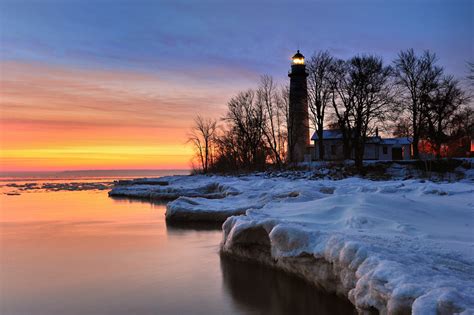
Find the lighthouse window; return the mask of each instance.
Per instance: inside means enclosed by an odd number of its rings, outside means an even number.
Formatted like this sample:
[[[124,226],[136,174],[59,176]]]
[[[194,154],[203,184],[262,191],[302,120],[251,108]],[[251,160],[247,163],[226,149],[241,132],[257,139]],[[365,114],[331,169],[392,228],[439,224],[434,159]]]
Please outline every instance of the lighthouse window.
[[[302,64],[300,65],[304,64],[304,59],[302,58],[294,58],[293,61],[294,64]]]
[[[335,145],[331,145],[331,155],[336,155],[337,146]]]
[[[388,150],[387,146],[383,146],[383,154],[387,154]]]

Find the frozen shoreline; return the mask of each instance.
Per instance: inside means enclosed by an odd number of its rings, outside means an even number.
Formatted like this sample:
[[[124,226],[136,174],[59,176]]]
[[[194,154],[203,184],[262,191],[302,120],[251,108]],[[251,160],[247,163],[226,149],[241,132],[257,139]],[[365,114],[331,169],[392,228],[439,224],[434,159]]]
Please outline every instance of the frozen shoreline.
[[[157,199],[176,199],[168,204],[166,215],[169,221],[223,221],[228,217],[223,226],[224,235],[221,249],[222,253],[262,262],[298,275],[326,290],[345,296],[363,313],[373,308],[387,314],[404,313],[425,314],[474,312],[474,237],[471,229],[474,224],[474,185],[472,181],[449,183],[437,183],[414,180],[373,181],[357,178],[338,180],[311,180],[303,178],[271,177],[260,175],[250,175],[238,177],[206,176],[176,176],[130,182],[115,187],[109,195]]]

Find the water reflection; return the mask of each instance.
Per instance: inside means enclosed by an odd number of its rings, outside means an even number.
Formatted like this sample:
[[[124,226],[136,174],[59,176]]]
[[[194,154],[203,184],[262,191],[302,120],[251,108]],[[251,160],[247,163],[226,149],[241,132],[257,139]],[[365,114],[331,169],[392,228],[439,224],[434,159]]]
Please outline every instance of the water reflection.
[[[259,265],[230,261],[219,256],[219,243],[222,237],[221,224],[198,223],[188,224],[172,224],[164,220],[165,203],[151,203],[147,200],[132,200],[124,198],[109,198],[105,191],[48,192],[44,191],[12,197],[4,195],[0,197],[0,314],[43,314],[47,315],[96,314],[294,314],[302,313],[335,314],[348,302],[333,299],[317,292],[314,288],[300,280]]]
[[[171,222],[167,220],[166,221],[166,225],[168,233],[178,232],[185,231],[220,231],[222,228],[222,223],[210,222]]]
[[[249,262],[238,261],[225,255],[221,255],[220,263],[223,279],[224,288],[232,298],[238,308],[245,312],[249,312],[261,314],[317,314],[321,315],[354,314],[356,313],[351,303],[334,295],[331,295],[318,290],[301,279],[263,265]]]
[[[149,205],[166,206],[167,202],[166,201],[158,200],[154,200],[147,198],[132,198],[120,196],[108,196],[109,199],[112,200],[116,203],[123,204],[123,203],[130,204],[144,204]]]
[[[230,296],[233,307],[236,311],[244,313],[271,314],[303,314],[336,315],[356,314],[353,305],[347,300],[320,290],[301,279],[278,270],[256,263],[237,260],[226,255],[219,255],[223,286],[223,294]],[[221,229],[221,224],[217,224],[201,222],[184,222],[176,223],[166,222],[167,230],[169,235],[178,234],[185,234],[189,231],[207,231]]]

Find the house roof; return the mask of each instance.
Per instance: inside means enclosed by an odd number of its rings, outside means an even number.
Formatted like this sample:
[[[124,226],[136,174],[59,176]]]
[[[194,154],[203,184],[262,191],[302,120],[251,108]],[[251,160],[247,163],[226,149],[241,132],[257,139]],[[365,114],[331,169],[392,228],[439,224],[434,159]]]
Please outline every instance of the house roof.
[[[335,139],[342,139],[342,132],[339,130],[323,130],[323,139],[328,139],[326,140]],[[311,138],[311,140],[318,140],[318,135],[316,131]]]
[[[381,144],[392,145],[408,145],[412,143],[412,139],[407,137],[402,137],[400,138],[388,138],[382,139]]]
[[[381,143],[382,140],[381,137],[377,136],[372,136],[374,137],[367,137],[366,140],[366,144],[377,144]]]
[[[411,144],[412,140],[413,139],[405,137],[399,138],[382,138],[378,136],[374,136],[376,137],[367,137],[366,139],[366,143],[377,143],[389,145],[406,145]],[[331,140],[342,139],[342,132],[339,130],[323,130],[323,139],[326,140]],[[318,140],[319,138],[317,133],[316,132],[312,135],[311,140]]]
[[[323,139],[326,140],[334,140],[341,139],[343,138],[342,133],[340,130],[323,130]],[[381,138],[377,136],[373,137],[367,137],[366,139],[366,143],[379,143]],[[315,132],[311,138],[311,140],[318,140],[319,138],[317,133]]]

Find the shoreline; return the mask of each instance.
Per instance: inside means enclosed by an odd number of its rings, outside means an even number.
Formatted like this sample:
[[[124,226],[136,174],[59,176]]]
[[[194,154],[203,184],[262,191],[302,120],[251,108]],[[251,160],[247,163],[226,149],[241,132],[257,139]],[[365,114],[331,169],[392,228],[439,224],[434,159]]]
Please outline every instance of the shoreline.
[[[225,249],[221,248],[220,253],[222,256],[247,262],[260,264],[279,271],[299,278],[312,285],[318,290],[334,295],[350,303],[359,314],[378,314],[379,310],[372,307],[368,309],[358,309],[350,298],[348,293],[351,289],[345,289],[339,278],[340,274],[335,266],[329,262],[323,259],[316,259],[308,255],[304,255],[296,257],[289,257],[277,260],[272,259],[270,247],[266,247],[262,245],[253,244],[249,246],[239,246],[232,249]],[[402,310],[397,310],[397,314],[411,314],[411,308]],[[379,313],[386,313],[386,309]],[[324,273],[324,277],[319,275]],[[351,275],[355,278],[355,274]]]
[[[358,178],[337,180],[263,176],[259,175],[231,176],[174,176],[158,179],[167,185],[151,184],[153,179],[132,181],[115,187],[110,196],[119,194],[151,200],[176,196],[167,206],[166,217],[169,224],[185,225],[194,222],[217,224],[224,221],[221,254],[261,263],[305,279],[317,287],[347,298],[362,315],[376,310],[383,314],[412,314],[470,312],[474,310],[474,286],[469,280],[474,271],[473,265],[474,259],[469,253],[474,244],[468,224],[473,208],[466,202],[474,192],[472,182],[437,183],[420,180],[397,180],[375,181]],[[442,221],[447,234],[437,228]]]
[[[225,238],[221,245],[221,254],[237,258],[262,264],[293,275],[303,279],[317,288],[324,291],[341,297],[352,303],[352,304],[359,314],[412,314],[412,309],[411,305],[414,299],[407,300],[406,303],[398,303],[398,305],[392,305],[384,292],[378,292],[378,300],[371,299],[370,304],[362,305],[351,292],[356,287],[357,277],[357,266],[353,262],[337,260],[330,261],[324,256],[318,257],[306,252],[302,252],[296,255],[276,258],[272,253],[278,250],[275,245],[275,241],[269,238],[273,228],[268,232],[264,226],[247,228],[239,232],[239,234],[228,237],[228,231],[225,230],[233,227],[231,222],[228,227],[224,227]],[[287,234],[281,234],[277,237],[281,239],[284,243],[290,240],[286,245],[287,247],[291,241],[291,236]]]
[[[361,313],[347,297],[347,295],[341,294],[335,291],[330,291],[324,286],[310,278],[306,272],[302,272],[306,266],[307,270],[313,267],[312,261],[307,260],[303,261],[304,258],[288,259],[286,266],[289,268],[285,268],[280,264],[276,264],[272,259],[270,253],[267,255],[260,255],[260,259],[256,259],[256,256],[252,254],[252,251],[260,252],[261,248],[255,247],[250,249],[247,254],[236,254],[235,252],[231,252],[220,250],[221,259],[230,259],[241,262],[251,264],[257,264],[286,275],[300,279],[317,290],[318,292],[322,292],[334,299],[338,299],[342,303],[350,305],[353,310],[353,314]],[[362,312],[368,315],[378,314],[377,310]]]

